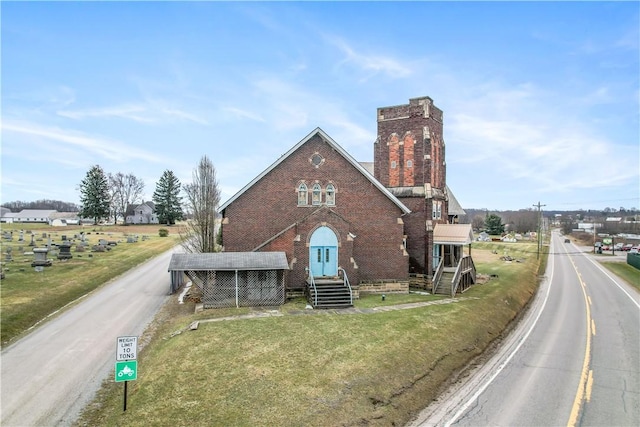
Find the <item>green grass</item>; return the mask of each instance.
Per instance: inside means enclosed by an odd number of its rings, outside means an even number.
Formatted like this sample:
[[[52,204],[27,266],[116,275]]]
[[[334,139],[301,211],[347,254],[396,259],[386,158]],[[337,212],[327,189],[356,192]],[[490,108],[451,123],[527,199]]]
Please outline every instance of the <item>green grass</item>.
[[[618,262],[602,262],[602,265],[623,279],[637,290],[640,292],[640,271],[634,267],[626,263]]]
[[[128,410],[122,413],[122,386],[108,379],[98,397],[78,421],[78,425],[141,426],[187,425],[194,426],[229,425],[238,426],[367,425],[374,426],[402,425],[437,396],[446,380],[487,348],[521,311],[537,288],[539,263],[536,259],[535,245],[492,244],[490,249],[475,244],[472,253],[478,256],[476,263],[479,273],[498,277],[468,290],[458,302],[411,309],[367,314],[332,314],[328,312],[299,315],[291,314],[304,308],[304,301],[297,300],[280,308],[286,316],[202,323],[196,331],[184,330],[192,320],[248,313],[250,309],[209,310],[194,315],[188,305],[167,304],[155,327],[150,344],[139,355],[139,379],[130,384]],[[389,294],[383,303],[379,295],[364,296],[355,306],[364,307],[442,299],[436,296]],[[500,260],[505,248],[522,262],[507,262]]]
[[[109,227],[99,228],[88,227],[59,229],[40,224],[12,224],[3,226],[2,231],[14,230],[13,241],[2,241],[0,246],[2,254],[2,269],[5,276],[0,285],[0,330],[2,347],[11,342],[40,321],[73,301],[148,259],[169,249],[177,243],[177,233],[167,238],[159,238],[156,228],[149,228],[148,240],[142,241],[142,235],[136,243],[126,243],[126,232],[119,231],[111,232]],[[89,246],[85,252],[75,252],[75,245],[71,251],[73,258],[69,260],[58,260],[53,256],[48,256],[52,261],[52,265],[38,272],[31,266],[34,256],[27,253],[33,250],[29,245],[33,233],[36,247],[44,247],[49,239],[41,237],[43,232],[52,237],[52,243],[60,243],[62,235],[71,238],[81,230],[84,230],[91,245],[97,244],[99,239],[121,242],[110,251],[99,253],[91,253]],[[24,234],[25,242],[18,242],[19,229],[32,231],[32,234]],[[5,254],[10,246],[12,250],[12,261],[6,262]]]

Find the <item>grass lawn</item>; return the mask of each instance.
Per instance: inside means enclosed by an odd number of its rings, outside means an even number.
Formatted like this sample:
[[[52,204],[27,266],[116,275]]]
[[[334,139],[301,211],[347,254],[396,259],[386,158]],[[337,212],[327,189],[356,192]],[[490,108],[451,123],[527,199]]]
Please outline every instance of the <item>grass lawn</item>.
[[[0,328],[2,346],[6,345],[43,319],[70,303],[137,265],[156,255],[168,250],[177,243],[178,233],[177,228],[171,227],[155,226],[52,227],[45,224],[2,224],[2,233],[13,231],[13,240],[9,241],[3,238],[0,247],[4,277],[0,284]],[[89,245],[84,252],[77,252],[75,243],[71,250],[73,258],[68,260],[57,260],[55,244],[62,243],[62,235],[79,242],[79,232],[84,232]],[[50,237],[53,251],[47,257],[52,260],[52,265],[38,271],[30,265],[35,256],[31,253],[34,247],[45,247]],[[117,242],[108,252],[91,252],[91,246],[97,244],[100,239]],[[171,231],[169,237],[159,237],[158,228],[167,228]],[[136,243],[127,243],[128,235],[140,237]],[[10,249],[12,261],[6,261],[6,254]],[[20,230],[24,231],[23,235],[24,241],[19,243]],[[34,246],[30,246],[33,237]]]
[[[626,263],[618,262],[602,262],[603,266],[622,278],[633,287],[640,292],[640,271],[634,267]]]
[[[474,286],[453,302],[403,310],[354,314],[337,314],[321,310],[295,315],[304,309],[305,301],[296,300],[281,307],[284,316],[201,323],[197,331],[186,328],[192,321],[248,313],[251,309],[206,310],[195,315],[193,303],[178,305],[175,297],[165,306],[148,332],[150,343],[139,353],[139,380],[129,383],[128,411],[122,412],[123,385],[108,379],[96,399],[78,420],[77,425],[165,426],[170,425],[210,426],[214,425],[235,426],[369,425],[374,426],[402,425],[439,395],[447,380],[485,350],[509,325],[531,298],[537,287],[541,262],[536,259],[536,243],[473,243],[472,254],[479,273],[495,277],[485,283]],[[408,302],[443,300],[441,296],[389,294],[383,303],[379,295],[366,296],[356,302],[356,307],[399,304]],[[500,260],[506,251],[515,261]]]

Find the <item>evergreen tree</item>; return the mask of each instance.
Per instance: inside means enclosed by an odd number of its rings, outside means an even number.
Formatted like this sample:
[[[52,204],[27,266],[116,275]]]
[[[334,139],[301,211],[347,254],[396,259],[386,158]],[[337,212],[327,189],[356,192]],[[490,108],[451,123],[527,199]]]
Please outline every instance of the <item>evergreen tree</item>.
[[[93,218],[96,225],[101,219],[109,218],[110,208],[110,197],[108,180],[106,175],[99,165],[95,165],[90,169],[85,178],[79,186],[81,207],[79,215],[84,218]]]
[[[495,214],[487,214],[485,218],[485,224],[486,232],[491,235],[501,235],[504,231],[505,226],[502,222],[501,217]]]
[[[156,185],[156,189],[152,199],[155,205],[155,212],[158,216],[159,222],[169,225],[175,224],[176,220],[181,220],[183,216],[180,193],[181,189],[181,184],[173,172],[169,170],[165,170],[162,176]]]

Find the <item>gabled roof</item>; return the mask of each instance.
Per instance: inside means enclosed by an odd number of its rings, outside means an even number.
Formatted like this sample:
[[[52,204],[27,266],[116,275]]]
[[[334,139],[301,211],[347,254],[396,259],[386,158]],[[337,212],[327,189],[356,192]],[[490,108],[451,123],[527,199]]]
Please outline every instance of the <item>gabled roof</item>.
[[[202,271],[213,270],[217,271],[274,270],[288,270],[289,268],[285,252],[221,252],[219,253],[173,253],[169,266],[168,271]]]
[[[315,136],[318,135],[337,152],[342,155],[345,159],[367,179],[406,214],[412,212],[385,187],[363,166],[359,163],[346,151],[339,145],[319,127],[315,129],[255,178],[222,205],[220,206],[219,210],[222,211],[225,209],[245,192],[280,164],[299,148]]]
[[[473,240],[473,234],[471,224],[443,224],[437,223],[434,228],[433,235],[434,244],[442,244],[461,245],[470,244]]]
[[[56,213],[58,210],[53,210],[31,209],[25,209],[20,212],[12,215],[15,218],[48,218],[52,213]],[[9,215],[4,215],[7,216]]]
[[[448,195],[449,200],[448,209],[448,215],[454,215],[461,216],[467,214],[461,206],[451,190],[447,184],[446,191]]]

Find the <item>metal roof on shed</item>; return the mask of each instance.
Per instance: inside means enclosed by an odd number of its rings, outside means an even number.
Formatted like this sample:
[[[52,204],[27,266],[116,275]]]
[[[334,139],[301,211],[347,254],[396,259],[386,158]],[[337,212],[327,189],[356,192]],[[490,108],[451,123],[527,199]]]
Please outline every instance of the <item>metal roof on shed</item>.
[[[433,234],[433,239],[435,244],[446,244],[459,245],[470,244],[473,240],[473,234],[471,224],[436,224]]]
[[[168,271],[197,271],[210,270],[219,271],[250,270],[288,270],[289,268],[285,252],[221,252],[219,253],[179,253],[173,254],[169,266]]]

